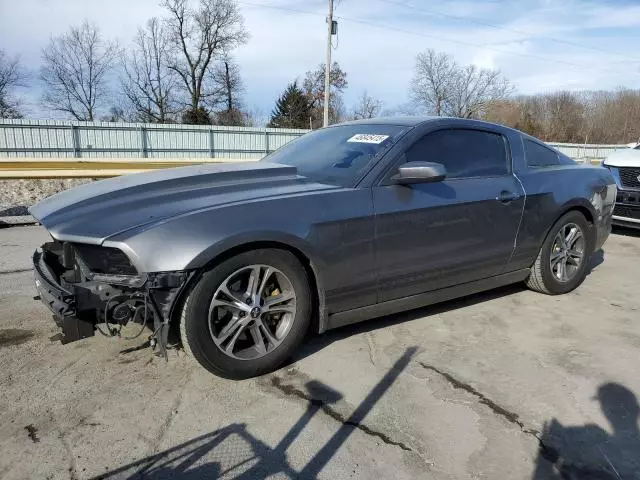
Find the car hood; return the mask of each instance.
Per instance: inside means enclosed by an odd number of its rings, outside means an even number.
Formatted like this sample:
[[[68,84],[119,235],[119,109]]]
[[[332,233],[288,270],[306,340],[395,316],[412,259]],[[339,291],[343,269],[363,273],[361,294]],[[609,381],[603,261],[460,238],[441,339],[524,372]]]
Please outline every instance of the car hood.
[[[636,148],[630,148],[626,149],[622,149],[614,152],[607,157],[604,162],[604,165],[616,167],[640,167],[640,149]]]
[[[158,170],[146,173],[132,174],[90,183],[56,194],[31,207],[29,211],[57,240],[100,244],[110,237],[134,228],[149,227],[173,217],[203,210],[275,196],[294,194],[301,192],[337,188],[328,185],[318,184],[298,175],[295,167],[271,163],[253,162],[209,164]]]

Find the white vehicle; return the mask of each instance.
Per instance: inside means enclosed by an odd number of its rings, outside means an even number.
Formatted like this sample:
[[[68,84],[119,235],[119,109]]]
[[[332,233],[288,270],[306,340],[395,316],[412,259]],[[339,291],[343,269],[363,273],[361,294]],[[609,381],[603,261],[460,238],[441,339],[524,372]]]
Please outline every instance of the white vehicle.
[[[613,224],[633,228],[640,228],[640,142],[627,149],[618,150],[607,157],[602,165],[610,170],[616,182],[618,190],[617,194],[616,203],[613,214]]]

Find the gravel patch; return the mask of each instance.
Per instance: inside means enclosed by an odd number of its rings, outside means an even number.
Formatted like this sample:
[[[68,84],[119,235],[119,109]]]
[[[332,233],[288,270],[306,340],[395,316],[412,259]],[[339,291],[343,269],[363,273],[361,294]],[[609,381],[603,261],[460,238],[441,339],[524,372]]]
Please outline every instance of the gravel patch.
[[[28,215],[27,208],[47,197],[64,190],[92,181],[92,179],[37,179],[29,180],[25,179],[7,180],[0,181],[0,217],[5,216],[15,216]]]

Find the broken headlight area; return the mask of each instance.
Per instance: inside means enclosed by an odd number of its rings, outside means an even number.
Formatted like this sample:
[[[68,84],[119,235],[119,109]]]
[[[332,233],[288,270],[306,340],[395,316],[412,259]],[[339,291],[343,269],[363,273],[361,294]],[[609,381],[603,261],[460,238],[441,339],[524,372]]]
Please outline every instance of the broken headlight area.
[[[137,271],[128,258],[122,251],[115,248],[83,244],[65,244],[71,258],[75,255],[79,256],[91,272],[95,274],[129,276],[133,276],[137,275]]]
[[[139,274],[125,254],[119,250],[112,248],[53,241],[45,244],[35,252],[33,258],[36,287],[41,301],[53,312],[55,321],[62,330],[59,338],[64,344],[94,335],[96,330],[106,336],[130,339],[139,337],[148,324],[153,332],[149,337],[149,343],[162,355],[166,357],[170,321],[176,301],[194,272],[160,272],[148,274]],[[134,335],[125,335],[123,329],[131,324],[135,324]]]

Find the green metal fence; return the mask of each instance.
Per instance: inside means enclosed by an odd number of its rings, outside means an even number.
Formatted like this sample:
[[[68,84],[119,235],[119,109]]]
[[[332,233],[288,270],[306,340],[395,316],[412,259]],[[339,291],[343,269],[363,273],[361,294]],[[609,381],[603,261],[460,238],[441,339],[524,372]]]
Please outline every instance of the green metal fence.
[[[221,158],[254,159],[260,158],[290,141],[304,134],[304,130],[164,124],[146,124],[99,122],[46,121],[29,120],[0,120],[0,157],[56,158]]]

